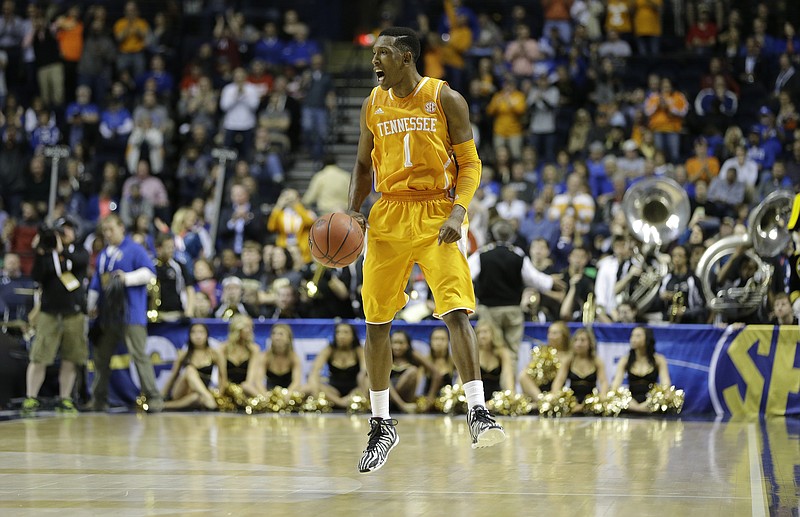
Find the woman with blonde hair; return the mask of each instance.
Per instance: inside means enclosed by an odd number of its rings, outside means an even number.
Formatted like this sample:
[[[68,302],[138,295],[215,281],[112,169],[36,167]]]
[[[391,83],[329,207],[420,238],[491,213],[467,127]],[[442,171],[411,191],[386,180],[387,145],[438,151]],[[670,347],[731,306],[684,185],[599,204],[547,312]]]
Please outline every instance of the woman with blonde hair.
[[[259,378],[266,378],[266,390],[270,390],[276,387],[286,388],[290,391],[300,391],[302,383],[302,364],[299,357],[293,347],[293,332],[289,325],[280,323],[272,325],[269,346],[261,356],[261,371]]]
[[[485,320],[479,320],[475,327],[478,349],[479,363],[486,400],[491,400],[494,392],[508,390],[514,391],[515,387],[514,378],[514,365],[510,351],[505,345],[496,326]]]
[[[260,349],[254,339],[254,324],[251,317],[241,314],[236,314],[229,321],[228,339],[220,348],[225,359],[228,381],[239,385],[247,396],[255,396],[264,392],[258,381]]]
[[[555,349],[559,360],[559,364],[562,365],[569,360],[570,354],[569,348],[570,340],[570,332],[566,324],[562,321],[555,321],[549,327],[547,333],[547,342],[543,344],[538,345],[542,353],[546,354],[550,353],[549,348]],[[552,382],[537,385],[533,378],[527,374],[527,368],[521,372],[518,380],[523,393],[535,399],[544,391],[550,391]]]
[[[596,354],[596,341],[592,332],[584,328],[580,328],[572,335],[571,353],[561,365],[551,387],[552,392],[560,391],[568,379],[570,388],[576,397],[578,404],[573,411],[577,413],[582,411],[585,398],[591,393],[593,389],[598,388],[600,394],[605,394],[608,390],[608,382],[603,361]]]

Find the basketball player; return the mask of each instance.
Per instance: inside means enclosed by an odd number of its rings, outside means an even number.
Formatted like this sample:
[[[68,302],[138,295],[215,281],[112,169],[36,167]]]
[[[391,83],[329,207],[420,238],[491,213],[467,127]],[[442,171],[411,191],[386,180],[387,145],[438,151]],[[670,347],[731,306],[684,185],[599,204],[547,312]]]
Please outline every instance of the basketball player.
[[[360,124],[361,130],[357,158],[350,184],[349,211],[366,230],[366,220],[358,211],[373,186],[382,195],[370,212],[366,251],[363,269],[363,307],[367,324],[366,365],[371,385],[370,396],[372,411],[368,444],[358,465],[360,473],[380,469],[398,442],[396,423],[389,415],[389,390],[392,355],[389,338],[392,319],[408,300],[404,292],[413,264],[419,264],[432,291],[436,305],[434,315],[444,320],[450,332],[453,357],[466,393],[469,408],[467,419],[473,448],[487,447],[505,440],[505,433],[485,407],[474,332],[467,316],[474,311],[475,301],[469,268],[465,257],[467,228],[466,211],[480,180],[481,164],[474,143],[465,99],[442,81],[420,76],[415,65],[421,50],[415,31],[405,28],[390,28],[381,32],[374,45],[372,62],[379,84],[362,105]]]

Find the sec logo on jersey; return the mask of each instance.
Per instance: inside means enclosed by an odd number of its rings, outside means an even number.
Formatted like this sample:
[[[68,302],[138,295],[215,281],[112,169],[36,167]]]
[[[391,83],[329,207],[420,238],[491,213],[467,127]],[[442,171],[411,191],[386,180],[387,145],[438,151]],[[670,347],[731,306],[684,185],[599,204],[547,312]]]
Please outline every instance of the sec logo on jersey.
[[[432,114],[436,112],[436,104],[434,101],[430,101],[426,103],[424,107],[425,111]]]

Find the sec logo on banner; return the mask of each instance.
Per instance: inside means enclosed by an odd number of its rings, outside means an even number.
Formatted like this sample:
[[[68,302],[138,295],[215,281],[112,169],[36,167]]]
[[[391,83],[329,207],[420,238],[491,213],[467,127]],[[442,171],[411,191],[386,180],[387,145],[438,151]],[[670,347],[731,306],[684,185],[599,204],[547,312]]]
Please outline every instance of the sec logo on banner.
[[[800,416],[800,326],[752,325],[739,329],[730,326],[717,343],[711,364],[709,378],[709,390],[713,407],[718,415],[728,414],[738,416],[758,415],[789,416]]]

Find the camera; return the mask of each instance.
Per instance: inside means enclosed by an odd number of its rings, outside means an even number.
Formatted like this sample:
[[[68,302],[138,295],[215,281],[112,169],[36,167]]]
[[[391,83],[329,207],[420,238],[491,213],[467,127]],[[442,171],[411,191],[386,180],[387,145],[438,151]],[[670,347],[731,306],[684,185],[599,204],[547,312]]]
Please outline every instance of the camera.
[[[57,249],[57,235],[60,230],[48,225],[41,225],[38,232],[39,240],[37,248],[46,252],[52,251]]]

